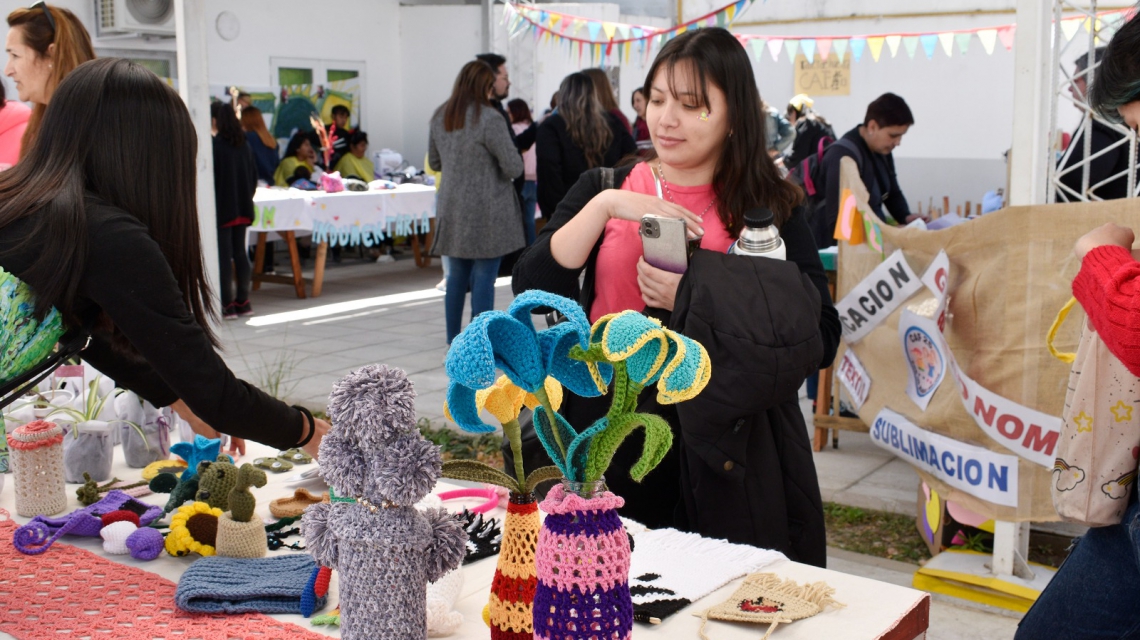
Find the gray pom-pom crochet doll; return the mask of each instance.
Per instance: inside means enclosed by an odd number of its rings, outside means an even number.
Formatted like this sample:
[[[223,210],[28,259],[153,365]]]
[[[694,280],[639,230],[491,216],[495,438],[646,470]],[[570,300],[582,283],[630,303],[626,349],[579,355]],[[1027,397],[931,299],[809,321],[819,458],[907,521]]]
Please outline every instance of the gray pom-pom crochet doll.
[[[382,365],[368,365],[348,375],[335,385],[329,400],[328,413],[333,426],[320,444],[318,460],[321,475],[339,495],[356,501],[314,504],[306,509],[301,525],[309,551],[319,564],[338,570],[342,637],[348,639],[426,639],[426,585],[459,566],[464,556],[467,535],[460,520],[440,508],[421,512],[412,506],[431,491],[441,473],[440,449],[423,438],[415,424],[414,389],[403,371]]]

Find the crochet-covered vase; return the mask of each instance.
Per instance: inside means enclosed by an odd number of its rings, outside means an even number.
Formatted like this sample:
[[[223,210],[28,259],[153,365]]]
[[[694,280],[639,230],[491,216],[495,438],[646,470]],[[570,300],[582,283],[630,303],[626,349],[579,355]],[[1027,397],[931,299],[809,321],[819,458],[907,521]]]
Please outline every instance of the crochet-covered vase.
[[[511,492],[502,529],[501,549],[492,584],[489,605],[491,636],[492,640],[529,640],[534,637],[533,608],[537,579],[535,560],[536,545],[539,537],[540,521],[536,499],[533,493],[520,494]]]
[[[83,474],[89,475],[91,480],[98,482],[104,482],[110,478],[114,454],[114,441],[111,427],[107,422],[95,420],[70,425],[70,432],[64,437],[64,473],[66,481],[73,484],[84,484],[87,480]]]
[[[629,587],[630,545],[617,511],[625,503],[622,498],[602,489],[604,481],[586,484],[564,481],[553,487],[540,507],[547,515],[540,530],[536,554],[537,584],[534,603],[534,637],[539,640],[592,637],[623,640],[632,637],[633,609]]]
[[[64,484],[63,461],[63,430],[54,423],[38,420],[16,428],[6,436],[11,450],[11,461],[14,474],[15,509],[18,515],[28,517],[61,513],[67,506],[67,497]]]

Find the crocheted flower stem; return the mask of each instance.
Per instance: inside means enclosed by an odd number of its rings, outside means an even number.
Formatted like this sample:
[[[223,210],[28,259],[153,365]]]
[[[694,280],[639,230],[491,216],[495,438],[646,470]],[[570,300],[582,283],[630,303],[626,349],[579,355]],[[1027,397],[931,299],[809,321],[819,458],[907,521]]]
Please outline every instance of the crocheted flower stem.
[[[524,470],[522,450],[521,428],[517,418],[502,424],[503,429],[508,439],[512,454],[514,469],[520,488],[525,487],[527,478]]]
[[[553,425],[555,418],[555,410],[545,388],[539,387],[532,392],[538,398],[547,414]],[[563,460],[566,460],[566,447],[562,441],[557,428],[553,428],[552,431],[553,436],[561,454]]]

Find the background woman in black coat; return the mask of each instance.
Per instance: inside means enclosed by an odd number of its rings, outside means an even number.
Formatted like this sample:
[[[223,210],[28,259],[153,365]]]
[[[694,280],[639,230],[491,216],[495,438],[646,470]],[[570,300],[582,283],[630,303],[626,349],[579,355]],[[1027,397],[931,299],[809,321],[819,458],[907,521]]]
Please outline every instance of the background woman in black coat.
[[[246,232],[254,217],[253,197],[257,186],[258,175],[255,157],[232,107],[227,103],[215,102],[210,105],[213,129],[213,156],[215,199],[218,229],[220,298],[223,318],[232,319],[253,313],[249,297],[251,267],[248,257]]]
[[[544,218],[550,219],[558,204],[585,171],[598,167],[614,167],[624,156],[636,153],[636,146],[630,133],[613,115],[605,112],[598,100],[592,78],[580,72],[566,76],[560,87],[558,109],[542,122],[537,131],[536,147],[538,203]]]

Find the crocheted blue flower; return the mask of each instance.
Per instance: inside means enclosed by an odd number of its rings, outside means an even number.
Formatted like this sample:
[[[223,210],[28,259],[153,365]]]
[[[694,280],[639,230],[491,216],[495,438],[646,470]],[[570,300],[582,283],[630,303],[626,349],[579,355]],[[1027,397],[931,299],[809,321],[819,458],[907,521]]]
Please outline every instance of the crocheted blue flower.
[[[208,439],[201,435],[195,435],[193,443],[185,442],[174,443],[170,447],[170,451],[186,460],[188,467],[180,476],[180,480],[186,480],[196,475],[199,461],[215,461],[219,455],[221,443],[220,439]]]
[[[575,346],[584,350],[588,348],[591,328],[585,313],[577,303],[569,299],[542,291],[532,290],[519,295],[506,312],[491,311],[481,314],[454,340],[446,358],[445,369],[451,381],[447,396],[447,406],[452,417],[463,430],[478,433],[493,432],[495,427],[482,422],[476,402],[476,391],[493,386],[499,369],[520,389],[533,393],[542,389],[547,376],[552,377],[578,396],[597,396],[605,393],[613,370],[607,365],[572,359],[569,355]],[[531,319],[532,310],[541,307],[551,307],[566,317],[566,321],[542,331],[536,331]]]

